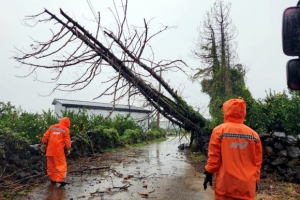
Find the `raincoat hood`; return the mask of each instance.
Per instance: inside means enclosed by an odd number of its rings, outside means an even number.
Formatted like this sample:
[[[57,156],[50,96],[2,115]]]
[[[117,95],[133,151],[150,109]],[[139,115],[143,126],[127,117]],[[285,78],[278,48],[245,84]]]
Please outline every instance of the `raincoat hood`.
[[[246,105],[243,99],[231,99],[227,101],[222,105],[224,117],[224,122],[227,123],[225,122],[243,123],[246,115]]]
[[[70,127],[70,121],[68,117],[64,117],[60,120],[59,124],[65,126],[66,127]]]

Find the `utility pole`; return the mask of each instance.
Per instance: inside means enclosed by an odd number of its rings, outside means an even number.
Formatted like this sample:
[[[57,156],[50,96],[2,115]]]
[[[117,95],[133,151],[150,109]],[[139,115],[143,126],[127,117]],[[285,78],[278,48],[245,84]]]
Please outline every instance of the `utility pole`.
[[[157,119],[156,130],[159,131],[159,126],[160,122],[159,124],[160,116],[159,111],[157,114]],[[161,83],[159,83],[159,93],[161,93]],[[162,75],[162,68],[160,68],[160,78]]]

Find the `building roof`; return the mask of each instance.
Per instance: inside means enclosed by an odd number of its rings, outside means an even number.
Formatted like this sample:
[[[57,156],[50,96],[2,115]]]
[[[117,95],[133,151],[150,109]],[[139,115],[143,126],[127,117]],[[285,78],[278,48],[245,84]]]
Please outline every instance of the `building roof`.
[[[74,108],[97,109],[95,110],[112,110],[113,106],[113,104],[107,103],[95,102],[83,101],[71,100],[63,99],[59,99],[55,98],[52,103],[52,105],[56,105],[58,103],[65,107]],[[123,105],[121,104],[115,104],[115,111],[131,112],[146,113],[151,113],[152,111],[134,106]]]

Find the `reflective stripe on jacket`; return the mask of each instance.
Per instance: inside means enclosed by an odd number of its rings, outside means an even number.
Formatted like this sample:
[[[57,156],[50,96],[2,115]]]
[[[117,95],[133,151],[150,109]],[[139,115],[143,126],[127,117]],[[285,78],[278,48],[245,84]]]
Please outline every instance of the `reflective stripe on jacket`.
[[[243,124],[244,119],[246,115],[246,106],[244,101],[240,99],[231,99],[223,103],[224,123],[214,128],[209,144],[208,153],[208,160],[205,169],[211,173],[216,173],[216,177],[214,186],[215,192],[221,195],[242,199],[253,198],[255,197],[256,189],[256,184],[260,179],[260,171],[262,160],[262,150],[260,138],[254,130]]]
[[[63,156],[65,155],[64,148],[68,148],[67,149],[71,148],[70,132],[68,127],[70,126],[70,121],[67,117],[63,117],[59,123],[51,126],[50,127],[46,132],[42,138],[42,142],[44,143],[48,143],[47,147],[46,156]]]

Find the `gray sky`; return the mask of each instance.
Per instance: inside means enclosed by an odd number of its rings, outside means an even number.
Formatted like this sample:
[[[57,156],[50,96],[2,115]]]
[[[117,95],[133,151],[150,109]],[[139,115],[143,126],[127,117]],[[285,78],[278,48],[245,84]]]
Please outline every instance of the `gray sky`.
[[[0,36],[1,40],[0,51],[1,69],[0,88],[0,101],[5,102],[11,101],[13,105],[18,106],[29,112],[39,112],[43,110],[53,109],[52,102],[54,98],[61,98],[88,101],[92,101],[99,93],[100,83],[96,83],[90,88],[84,91],[69,94],[57,92],[49,96],[44,97],[38,94],[48,95],[54,86],[53,84],[46,84],[34,81],[33,77],[19,78],[15,75],[25,75],[27,71],[22,68],[15,68],[20,65],[11,58],[14,54],[14,46],[20,48],[27,48],[32,42],[30,37],[48,39],[49,29],[53,27],[53,23],[48,23],[42,27],[31,28],[24,26],[21,22],[25,16],[41,13],[45,8],[59,17],[59,8],[63,9],[67,14],[75,18],[79,23],[92,32],[96,31],[96,25],[89,22],[94,17],[86,0],[53,0],[49,1],[41,0],[0,0],[0,21],[1,27]],[[224,0],[225,3],[232,2],[231,13],[232,22],[236,27],[238,34],[236,40],[238,44],[237,52],[240,63],[247,67],[246,84],[255,99],[265,98],[268,91],[281,92],[286,89],[286,62],[293,57],[285,56],[282,51],[281,32],[283,9],[296,5],[298,0]],[[182,59],[192,68],[199,67],[199,63],[189,57],[190,50],[194,48],[194,40],[198,36],[197,28],[203,20],[204,14],[213,4],[214,0],[130,0],[128,10],[128,22],[132,25],[142,25],[144,17],[148,22],[152,18],[150,25],[151,30],[157,30],[160,25],[176,26],[176,28],[168,30],[154,39],[152,43],[157,61],[163,59]],[[201,107],[207,106],[209,100],[208,96],[202,93],[199,83],[192,84],[186,77],[176,74],[169,78],[176,87],[180,87],[187,102],[192,106]],[[106,0],[90,0],[96,12],[100,11],[102,24],[112,28],[114,20],[108,7],[114,9],[113,1]],[[111,102],[109,98],[99,98],[96,102]],[[121,1],[115,0],[117,5]]]

